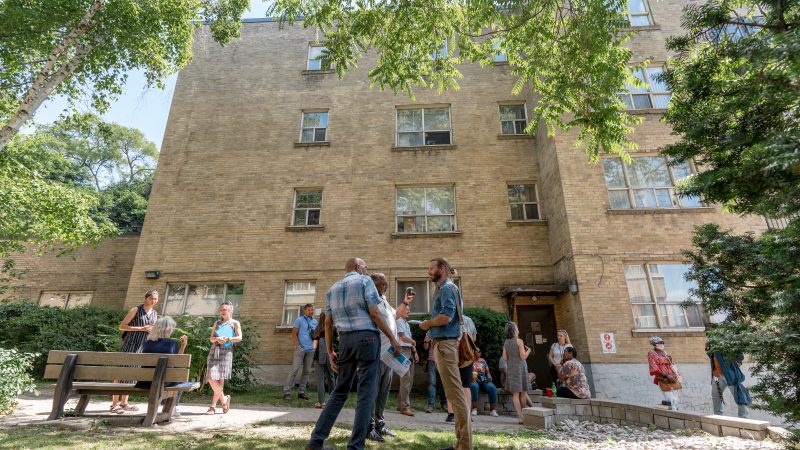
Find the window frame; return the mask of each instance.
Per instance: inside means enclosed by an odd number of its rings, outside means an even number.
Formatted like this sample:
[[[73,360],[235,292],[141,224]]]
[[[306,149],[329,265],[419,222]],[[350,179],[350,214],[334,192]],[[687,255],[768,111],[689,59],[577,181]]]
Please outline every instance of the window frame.
[[[454,145],[452,126],[452,114],[451,105],[442,105],[406,107],[396,107],[395,122],[396,137],[395,144],[395,148],[437,147],[438,146],[450,146]],[[422,129],[418,131],[403,131],[404,134],[418,133],[422,134],[422,145],[400,145],[399,115],[401,111],[416,110],[421,110],[422,114]],[[436,109],[447,109],[448,113],[448,124],[449,128],[447,130],[431,129],[426,129],[425,116],[425,109],[431,110]],[[439,133],[447,131],[449,135],[449,143],[445,144],[426,144],[426,133],[430,132],[435,133]]]
[[[673,96],[673,91],[656,91],[652,90],[653,84],[647,69],[660,69],[662,73],[667,71],[667,64],[652,64],[640,69],[637,69],[633,72],[641,72],[642,78],[646,84],[646,92],[631,92],[632,86],[626,86],[627,90],[618,93],[619,98],[625,105],[625,111],[667,110],[667,107],[656,107],[655,96],[661,96],[670,95],[667,105]],[[637,108],[635,103],[634,96],[643,96],[647,95],[650,106],[646,108]],[[623,100],[622,97],[626,97],[627,101]]]
[[[666,156],[647,153],[649,154],[631,155],[631,159],[649,157],[659,157],[664,159],[670,179],[671,186],[639,187],[633,187],[631,184],[628,169],[628,165],[619,156],[608,156],[603,159],[614,159],[620,161],[625,187],[609,187],[605,180],[605,167],[601,164],[603,168],[604,182],[606,185],[607,195],[609,202],[609,210],[619,211],[630,210],[658,210],[663,209],[667,210],[694,209],[707,207],[702,198],[698,198],[700,206],[684,206],[681,197],[674,192],[677,186],[673,169]],[[653,196],[656,200],[656,207],[637,207],[635,191],[643,191],[648,190],[653,191]],[[629,208],[613,208],[610,193],[613,191],[626,191],[628,200]],[[673,200],[673,206],[669,207],[658,206],[656,190],[667,190],[671,199]],[[692,175],[697,174],[696,165],[690,160],[685,162],[688,165]]]
[[[284,320],[286,319],[287,307],[294,307],[298,308],[298,318],[302,313],[302,308],[309,303],[315,306],[316,294],[316,279],[286,279],[284,282],[284,299],[282,305],[280,322],[279,327],[286,327],[291,328],[294,323],[285,323]],[[303,301],[303,303],[297,303],[287,304],[289,284],[295,284],[298,283],[309,283],[314,287],[313,298],[311,301]]]
[[[330,116],[329,114],[329,110],[325,109],[313,110],[302,110],[301,113],[300,136],[298,142],[305,144],[328,142],[328,132]],[[326,125],[325,127],[305,127],[305,119],[306,115],[315,114],[324,114],[326,115],[325,121]],[[316,140],[316,134],[317,130],[324,130],[325,135],[323,141]],[[307,130],[311,130],[313,139],[309,141],[304,140],[304,132]]]
[[[313,48],[320,48],[327,49],[326,43],[319,43],[309,42],[307,50],[307,59],[306,70],[312,72],[324,72],[333,70],[333,63],[328,59],[321,58],[317,59],[317,58],[311,59],[311,53]],[[320,68],[311,68],[311,63],[319,61]],[[325,67],[325,62],[327,62],[327,67]]]
[[[492,60],[494,64],[508,64],[509,62],[508,57],[508,53],[504,51],[499,51],[503,41],[503,37],[499,37],[493,41],[492,45],[492,49],[493,53],[492,56]],[[499,56],[502,56],[502,59],[498,59]]]
[[[626,0],[626,6],[624,14],[626,23],[627,23],[627,28],[639,28],[650,27],[655,25],[650,6],[648,0],[641,0],[645,8],[645,12],[632,13],[629,6]],[[643,17],[647,17],[648,21],[648,25],[633,25],[632,17]]]
[[[172,286],[184,286],[185,288],[182,300],[180,302],[180,311],[177,313],[171,313],[169,314],[182,315],[188,315],[194,317],[212,317],[216,315],[200,315],[190,314],[186,312],[187,303],[189,292],[188,286],[193,285],[223,285],[223,302],[228,300],[228,290],[230,285],[242,285],[242,299],[244,296],[244,282],[210,281],[191,281],[189,282],[177,282],[167,283],[164,295],[164,301],[162,309],[162,315],[169,305],[168,300],[171,285]],[[232,316],[236,315],[241,306],[241,301],[238,305],[234,303],[234,306]]]
[[[321,213],[323,208],[324,196],[324,188],[295,188],[293,196],[291,224],[292,227],[311,227],[322,226],[322,217]],[[320,192],[320,199],[319,208],[298,208],[297,206],[298,192]],[[313,210],[319,211],[319,223],[310,225],[308,222],[308,212]],[[298,210],[306,211],[305,223],[301,225],[296,224],[295,222]]]
[[[623,267],[632,266],[638,266],[644,270],[650,302],[632,302],[630,298],[630,288],[628,284],[628,280],[626,275],[626,288],[628,291],[628,300],[634,321],[635,330],[662,330],[673,331],[680,330],[697,331],[705,329],[705,325],[701,326],[692,326],[689,317],[688,308],[680,308],[682,312],[686,325],[685,327],[664,327],[660,305],[681,306],[687,299],[680,301],[665,301],[659,302],[657,299],[653,282],[653,278],[650,266],[687,265],[683,263],[665,262],[645,262],[641,263],[625,263]],[[642,328],[636,327],[637,317],[636,311],[634,307],[638,305],[651,305],[655,314],[656,328]],[[709,319],[703,310],[700,299],[694,301],[701,320],[704,324],[709,322]]]
[[[427,306],[424,312],[410,312],[410,316],[420,316],[430,314],[433,306],[433,295],[435,292],[435,283],[428,278],[414,277],[405,278],[401,277],[395,279],[395,303],[394,307],[397,308],[402,303],[405,293],[405,286],[401,287],[400,283],[413,283],[426,282],[426,302]],[[461,292],[461,276],[451,278]],[[414,302],[415,304],[419,300],[419,294],[418,292]]]
[[[533,189],[536,202],[512,202],[510,197],[507,195],[509,207],[509,211],[511,215],[510,221],[526,222],[543,220],[541,215],[540,200],[538,193],[538,183],[523,182],[519,183],[508,182],[506,185],[508,195],[508,189],[513,186],[533,186]],[[513,219],[513,210],[512,205],[516,204],[522,205],[523,215],[526,218],[520,219]],[[535,205],[536,207],[537,218],[533,219],[527,217],[527,211],[525,206],[530,204]]]
[[[441,185],[431,185],[419,186],[415,185],[405,186],[395,186],[395,234],[436,234],[453,233],[458,232],[457,217],[457,202],[455,184],[445,184]],[[423,214],[405,215],[397,215],[398,191],[401,189],[424,189],[424,196],[423,203],[425,210]],[[451,188],[453,195],[453,214],[427,214],[427,189],[440,189],[442,188]],[[399,231],[398,220],[401,217],[423,217],[423,222],[425,227],[425,231]],[[452,216],[451,223],[451,230],[445,231],[427,231],[428,227],[428,217],[444,217],[447,216]]]
[[[500,120],[500,135],[505,136],[523,136],[527,135],[524,130],[528,125],[527,105],[525,101],[521,103],[502,103],[498,104],[498,112]],[[502,114],[501,110],[505,105],[505,107],[512,106],[521,106],[524,114],[524,119],[504,120],[502,118]],[[514,126],[515,133],[503,133],[503,122],[511,122]],[[524,120],[524,124],[522,133],[516,133],[516,123],[521,121]]]
[[[42,307],[42,299],[45,294],[56,295],[66,295],[66,299],[62,308],[66,310],[67,309],[71,309],[75,307],[70,305],[73,295],[90,295],[89,302],[84,305],[91,305],[94,299],[94,291],[82,291],[78,290],[74,291],[67,290],[63,291],[55,290],[42,290],[39,294],[39,299],[36,305]],[[51,305],[43,305],[53,307],[55,307]],[[83,306],[82,304],[77,306]]]

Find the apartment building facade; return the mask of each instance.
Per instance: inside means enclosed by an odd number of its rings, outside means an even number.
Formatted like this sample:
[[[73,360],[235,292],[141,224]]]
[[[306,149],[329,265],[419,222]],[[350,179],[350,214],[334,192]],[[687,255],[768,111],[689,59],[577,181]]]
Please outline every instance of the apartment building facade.
[[[131,269],[124,307],[139,305],[143,292],[153,288],[162,292],[161,314],[214,315],[222,300],[234,302],[237,316],[249,319],[263,339],[258,359],[264,381],[281,380],[291,364],[290,326],[306,302],[322,309],[327,288],[343,275],[346,257],[363,257],[370,272],[382,271],[390,281],[389,300],[398,303],[406,287],[413,286],[418,294],[413,313],[429,313],[434,286],[425,277],[429,259],[445,255],[456,268],[466,307],[481,306],[508,313],[519,325],[521,337],[535,350],[528,363],[545,385],[550,381],[545,355],[559,328],[566,328],[586,367],[596,396],[652,405],[660,398],[646,367],[649,336],[662,336],[684,376],[684,408],[710,412],[710,371],[704,349],[704,325],[708,319],[699,307],[680,308],[692,286],[682,278],[687,269],[680,252],[689,247],[693,226],[714,221],[738,232],[765,230],[763,218],[734,216],[700,199],[676,197],[675,184],[698,169],[692,164],[669,166],[656,149],[677,139],[659,119],[671,95],[654,77],[669,60],[664,39],[679,32],[682,1],[629,1],[634,61],[652,61],[639,76],[651,86],[620,93],[632,113],[644,119],[632,139],[640,145],[631,165],[604,154],[599,164],[589,164],[584,152],[574,146],[575,132],[548,136],[542,127],[534,137],[523,133],[536,97],[530,90],[512,96],[515,77],[501,54],[492,66],[462,65],[461,89],[447,92],[416,91],[416,100],[370,88],[367,73],[376,55],[371,54],[341,81],[324,60],[313,30],[296,26],[280,31],[275,21],[245,21],[240,40],[220,49],[201,28],[196,37],[194,61],[179,74],[146,218]]]

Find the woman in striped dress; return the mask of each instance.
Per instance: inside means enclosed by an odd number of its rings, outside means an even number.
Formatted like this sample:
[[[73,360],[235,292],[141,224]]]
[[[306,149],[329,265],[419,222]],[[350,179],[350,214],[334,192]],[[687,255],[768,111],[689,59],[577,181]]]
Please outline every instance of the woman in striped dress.
[[[150,290],[145,295],[144,303],[131,309],[119,325],[119,330],[122,331],[122,343],[121,352],[141,353],[143,345],[147,338],[148,334],[157,320],[157,313],[154,308],[159,300],[159,295],[157,290]],[[114,395],[112,399],[111,411],[121,415],[126,411],[135,411],[139,408],[128,404],[128,395],[121,396],[119,405],[117,404],[119,396]]]
[[[223,413],[227,413],[230,407],[231,401],[230,395],[224,395],[224,381],[230,378],[232,373],[233,344],[242,340],[242,332],[240,323],[232,318],[233,304],[226,301],[219,307],[220,319],[213,324],[210,339],[212,344],[207,360],[207,380],[213,391],[213,398],[206,414],[215,414],[217,401],[221,401]]]

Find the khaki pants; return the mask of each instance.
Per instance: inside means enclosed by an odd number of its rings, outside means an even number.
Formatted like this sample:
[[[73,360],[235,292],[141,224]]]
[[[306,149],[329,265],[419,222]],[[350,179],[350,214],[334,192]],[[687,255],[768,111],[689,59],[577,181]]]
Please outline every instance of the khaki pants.
[[[399,381],[398,396],[398,410],[409,409],[411,408],[410,399],[410,395],[413,382],[414,371],[413,354],[411,347],[403,347],[400,352],[412,362],[412,363],[405,375],[402,376]]]
[[[467,403],[466,396],[462,387],[458,364],[458,340],[454,339],[434,341],[434,352],[436,356],[436,366],[444,387],[447,398],[451,402],[455,419],[456,445],[453,447],[457,450],[472,450],[471,420],[469,407]]]

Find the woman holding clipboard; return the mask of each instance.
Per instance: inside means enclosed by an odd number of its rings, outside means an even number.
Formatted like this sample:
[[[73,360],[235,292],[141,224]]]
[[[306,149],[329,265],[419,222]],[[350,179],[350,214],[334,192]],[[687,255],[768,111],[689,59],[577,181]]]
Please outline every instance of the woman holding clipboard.
[[[230,378],[232,373],[233,343],[242,341],[241,323],[231,318],[233,306],[231,302],[224,302],[220,307],[220,320],[215,321],[212,327],[210,339],[212,345],[207,360],[207,380],[214,393],[210,406],[205,414],[216,414],[216,405],[219,400],[222,404],[223,413],[227,413],[231,404],[231,395],[225,395],[223,390],[225,380]]]

